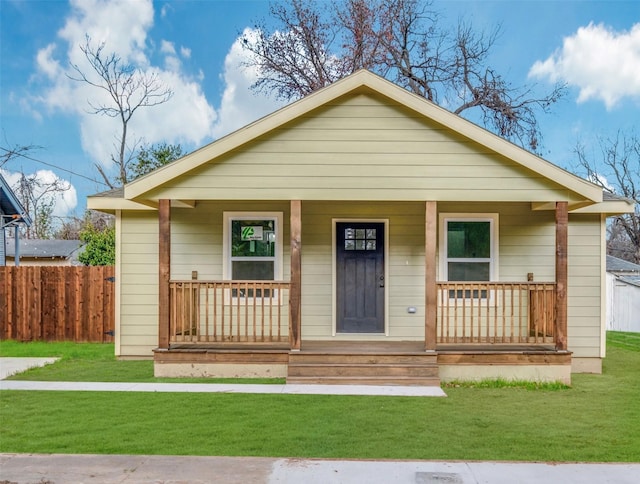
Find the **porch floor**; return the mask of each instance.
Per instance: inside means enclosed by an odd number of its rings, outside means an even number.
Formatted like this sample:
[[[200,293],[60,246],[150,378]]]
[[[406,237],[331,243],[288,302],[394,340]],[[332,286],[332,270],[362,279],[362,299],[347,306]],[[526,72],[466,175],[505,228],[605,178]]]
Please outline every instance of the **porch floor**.
[[[377,353],[388,354],[411,353],[425,353],[424,342],[420,341],[339,341],[317,340],[302,340],[300,352],[315,352],[320,351],[330,353]],[[559,353],[553,345],[513,344],[437,344],[436,353],[468,353],[472,354],[515,353],[530,354]],[[236,352],[275,351],[290,352],[289,345],[285,343],[206,343],[194,344],[174,343],[170,345],[169,351],[208,351],[217,352],[232,351]]]

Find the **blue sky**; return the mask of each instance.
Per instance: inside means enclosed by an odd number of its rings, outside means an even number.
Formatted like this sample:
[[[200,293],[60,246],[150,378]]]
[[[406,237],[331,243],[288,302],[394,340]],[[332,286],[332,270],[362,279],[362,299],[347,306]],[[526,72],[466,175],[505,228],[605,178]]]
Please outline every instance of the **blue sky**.
[[[111,119],[88,114],[88,103],[97,93],[67,78],[70,62],[80,62],[78,47],[87,32],[94,39],[105,40],[108,49],[146,69],[155,69],[176,93],[168,104],[138,112],[134,120],[134,135],[148,143],[180,143],[188,152],[278,108],[280,103],[249,91],[256,74],[240,66],[244,53],[237,42],[238,36],[268,14],[268,1],[185,0],[181,1],[121,0],[0,0],[0,146],[35,145],[42,147],[29,153],[36,161],[17,159],[0,168],[11,183],[16,172],[37,173],[43,180],[62,179],[72,186],[55,206],[58,216],[83,215],[87,195],[106,189],[90,179],[100,179],[93,163],[108,160],[117,126]],[[597,150],[597,137],[614,135],[619,130],[637,129],[640,116],[640,1],[558,1],[460,1],[435,1],[434,7],[447,25],[455,26],[461,17],[479,30],[501,26],[501,32],[489,62],[514,85],[537,83],[539,89],[550,89],[555,80],[569,84],[569,94],[554,108],[554,113],[541,117],[544,158],[570,170],[575,164],[573,150],[579,140]]]

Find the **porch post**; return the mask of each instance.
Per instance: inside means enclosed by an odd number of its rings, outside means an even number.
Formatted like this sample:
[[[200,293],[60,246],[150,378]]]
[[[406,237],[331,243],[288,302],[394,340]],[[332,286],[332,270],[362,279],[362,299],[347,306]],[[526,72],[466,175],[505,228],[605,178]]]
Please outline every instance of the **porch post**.
[[[567,255],[568,257],[568,202],[565,201],[556,203],[556,255],[555,259],[556,269],[556,296],[555,307],[556,311],[555,332],[555,336],[556,350],[567,350],[567,294],[568,272]]]
[[[158,325],[159,343],[158,345],[160,349],[169,349],[170,305],[170,251],[171,238],[170,217],[170,200],[166,199],[160,199],[158,208],[159,228],[159,315]]]
[[[436,350],[436,341],[437,295],[436,272],[437,221],[437,201],[427,201],[425,215],[425,350],[430,352]]]
[[[291,350],[300,350],[301,342],[301,200],[291,200],[290,205],[290,230],[291,234],[290,247],[290,255],[291,259],[290,264],[291,269],[289,303],[290,318],[289,339]]]

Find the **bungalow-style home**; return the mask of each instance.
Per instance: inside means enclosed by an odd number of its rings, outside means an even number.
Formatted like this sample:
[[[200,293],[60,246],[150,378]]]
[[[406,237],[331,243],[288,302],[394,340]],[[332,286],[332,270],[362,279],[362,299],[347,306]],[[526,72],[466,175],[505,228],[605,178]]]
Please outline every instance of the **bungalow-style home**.
[[[359,71],[117,190],[92,196],[87,206],[116,215],[116,354],[124,359],[153,355],[156,376],[285,376],[288,382],[437,385],[439,381],[493,378],[570,381],[571,372],[600,372],[605,350],[605,220],[608,214],[632,212],[632,203],[621,199],[603,200],[602,189],[369,72]]]
[[[78,260],[78,255],[82,247],[82,241],[78,240],[38,239],[21,239],[19,243],[20,264],[25,266],[29,265],[46,266],[63,266],[82,265]],[[7,265],[15,265],[15,245],[13,239],[7,239],[6,244],[6,253]]]
[[[606,291],[607,295],[606,312],[606,330],[633,332],[640,332],[640,265],[636,264],[608,255],[606,259]]]
[[[19,248],[13,254],[18,253],[15,259],[15,263],[19,265],[20,260],[19,245],[18,247],[19,237],[19,232],[18,228],[22,225],[31,226],[31,219],[13,191],[0,173],[0,266],[6,266],[6,242],[8,229],[14,228],[14,238],[15,242],[14,246]]]

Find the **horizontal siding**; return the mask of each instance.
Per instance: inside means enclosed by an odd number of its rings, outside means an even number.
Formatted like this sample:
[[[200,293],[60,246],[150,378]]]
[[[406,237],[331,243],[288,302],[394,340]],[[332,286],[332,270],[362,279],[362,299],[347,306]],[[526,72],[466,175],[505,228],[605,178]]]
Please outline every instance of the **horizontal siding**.
[[[568,338],[569,350],[573,351],[574,357],[599,357],[601,344],[603,319],[602,305],[606,302],[601,299],[603,279],[602,273],[604,252],[602,233],[605,229],[598,214],[570,214],[568,234],[569,239],[568,264],[569,285],[568,290]]]
[[[246,203],[232,202],[198,202],[194,209],[172,209],[171,218],[171,244],[172,248],[171,267],[171,279],[191,279],[193,271],[198,271],[198,280],[219,280],[223,278],[223,222],[224,212],[283,212],[282,240],[284,244],[283,251],[283,279],[289,280],[290,261],[287,256],[289,252],[289,218],[290,202],[250,202]]]
[[[135,211],[123,211],[121,216],[120,285],[120,356],[152,356],[152,351],[158,344],[158,241],[158,223],[157,212]]]
[[[332,219],[389,219],[389,243],[387,283],[388,288],[389,340],[421,340],[424,336],[424,202],[391,202],[307,202],[302,203],[302,339],[330,339],[333,325]],[[151,350],[157,343],[157,215],[148,213],[124,213],[123,217],[121,313],[123,356],[137,350],[147,341]],[[555,277],[555,225],[553,211],[531,211],[529,203],[441,203],[437,205],[439,213],[499,213],[499,277],[501,281],[525,281],[528,273],[534,273],[534,281],[553,281]],[[199,202],[194,209],[172,209],[172,249],[171,278],[190,279],[192,271],[197,270],[199,279],[222,279],[222,224],[224,211],[283,211],[284,279],[289,280],[289,202],[226,202]],[[601,257],[599,215],[570,215],[569,281],[568,296],[569,314],[568,347],[578,357],[598,357],[600,344],[600,267]],[[417,308],[416,314],[407,314],[409,305]]]
[[[291,122],[211,162],[169,182],[148,194],[150,198],[195,199],[267,200],[296,198],[303,200],[438,200],[545,201],[572,198],[566,189],[475,143],[381,96],[360,94],[351,94]]]

